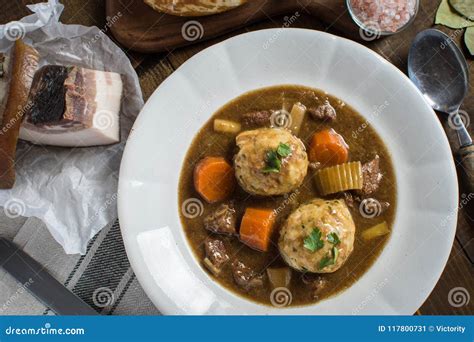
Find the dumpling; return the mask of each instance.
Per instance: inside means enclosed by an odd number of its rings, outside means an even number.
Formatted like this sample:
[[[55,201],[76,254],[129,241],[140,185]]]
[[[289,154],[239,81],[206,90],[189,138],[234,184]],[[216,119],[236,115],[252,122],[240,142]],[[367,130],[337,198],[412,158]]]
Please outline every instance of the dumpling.
[[[343,200],[331,200],[315,199],[310,202],[299,207],[288,217],[282,227],[278,244],[281,255],[288,265],[299,271],[307,271],[315,273],[330,273],[339,269],[347,260],[353,250],[355,234],[355,225],[348,208]]]
[[[264,128],[243,132],[236,137],[236,143],[240,150],[234,158],[235,173],[240,186],[247,192],[253,195],[268,196],[286,194],[298,188],[302,183],[307,173],[308,165],[308,159],[305,147],[302,141],[287,130],[283,129],[269,128]],[[281,164],[279,168],[272,171],[267,169],[268,165],[268,153],[276,153],[280,145],[285,145],[289,154],[286,156],[276,156],[279,160]]]

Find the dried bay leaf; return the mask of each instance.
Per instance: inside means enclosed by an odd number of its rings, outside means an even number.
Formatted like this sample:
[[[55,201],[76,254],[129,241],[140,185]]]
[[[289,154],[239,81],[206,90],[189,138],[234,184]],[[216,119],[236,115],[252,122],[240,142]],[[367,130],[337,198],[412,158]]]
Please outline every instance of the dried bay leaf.
[[[447,0],[442,0],[436,14],[435,24],[440,24],[446,26],[450,28],[457,29],[467,27],[474,26],[474,21],[471,21],[462,16],[452,9],[450,5]]]
[[[449,0],[450,5],[460,14],[465,17],[469,19],[474,21],[474,0]]]
[[[465,34],[464,39],[466,46],[468,49],[471,55],[474,56],[474,27],[469,27],[471,28],[467,28]]]

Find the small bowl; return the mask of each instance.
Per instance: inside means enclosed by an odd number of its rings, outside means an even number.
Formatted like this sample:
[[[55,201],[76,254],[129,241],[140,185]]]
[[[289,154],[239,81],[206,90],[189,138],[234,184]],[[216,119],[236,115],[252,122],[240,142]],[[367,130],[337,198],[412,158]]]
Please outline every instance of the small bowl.
[[[377,39],[383,36],[389,36],[398,33],[402,31],[412,24],[417,15],[419,8],[419,0],[415,0],[415,9],[414,13],[410,18],[407,23],[400,27],[395,31],[384,31],[378,30],[370,25],[364,24],[357,16],[354,12],[351,4],[352,0],[346,0],[346,4],[351,17],[356,24],[360,27],[360,34],[363,39],[368,41]]]

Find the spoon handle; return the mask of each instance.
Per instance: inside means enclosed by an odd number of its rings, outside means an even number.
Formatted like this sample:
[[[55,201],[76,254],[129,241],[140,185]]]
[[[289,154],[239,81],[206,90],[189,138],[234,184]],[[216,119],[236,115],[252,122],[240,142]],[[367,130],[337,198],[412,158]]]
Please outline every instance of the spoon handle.
[[[459,141],[461,147],[468,146],[472,145],[473,143],[472,139],[469,134],[464,124],[463,124],[457,129],[457,133]]]
[[[462,169],[461,172],[463,176],[465,184],[470,194],[474,192],[474,145],[470,144],[472,145],[467,146],[463,146],[459,149],[458,154]]]
[[[466,128],[465,121],[466,119],[461,116],[458,110],[450,114],[449,120],[452,125],[456,130],[460,145],[460,148],[458,152],[458,157],[461,167],[461,172],[464,182],[468,189],[469,193],[474,192],[474,147],[473,142]]]
[[[460,146],[462,147],[469,146],[473,144],[473,142],[468,131],[467,131],[465,122],[469,122],[469,118],[462,116],[459,110],[449,113],[449,118],[450,126],[456,130]]]

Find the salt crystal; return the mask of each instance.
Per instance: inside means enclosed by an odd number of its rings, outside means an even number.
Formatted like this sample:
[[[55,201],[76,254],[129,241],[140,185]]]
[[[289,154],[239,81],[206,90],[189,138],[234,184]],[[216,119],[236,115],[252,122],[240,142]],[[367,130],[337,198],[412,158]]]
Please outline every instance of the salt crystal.
[[[416,7],[416,0],[351,0],[350,3],[353,13],[365,26],[373,28],[375,27],[380,31],[391,32],[395,32],[406,24],[415,13]]]

